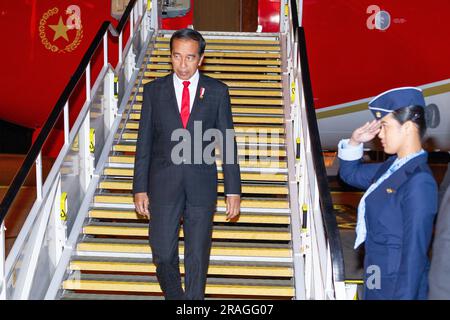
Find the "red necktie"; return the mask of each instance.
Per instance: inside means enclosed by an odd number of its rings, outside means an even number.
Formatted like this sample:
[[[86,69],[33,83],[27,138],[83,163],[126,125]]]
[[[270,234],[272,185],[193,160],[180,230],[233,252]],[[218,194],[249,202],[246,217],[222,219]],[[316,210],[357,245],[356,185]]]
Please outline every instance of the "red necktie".
[[[184,86],[182,94],[181,111],[181,117],[184,129],[185,128],[186,128],[190,113],[190,99],[189,88],[190,82],[188,81],[183,81],[183,86]]]

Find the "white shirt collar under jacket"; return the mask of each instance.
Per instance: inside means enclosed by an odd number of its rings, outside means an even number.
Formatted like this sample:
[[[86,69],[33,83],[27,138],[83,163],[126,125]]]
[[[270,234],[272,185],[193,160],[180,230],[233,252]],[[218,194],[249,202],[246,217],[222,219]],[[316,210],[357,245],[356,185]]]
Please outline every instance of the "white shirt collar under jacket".
[[[175,91],[178,108],[178,109],[181,113],[181,108],[182,94],[184,86],[183,85],[183,81],[189,81],[190,83],[189,87],[190,99],[190,111],[192,111],[193,104],[194,102],[198,84],[199,80],[199,71],[197,70],[193,76],[188,80],[183,80],[179,78],[176,74],[177,73],[173,73],[173,80]]]

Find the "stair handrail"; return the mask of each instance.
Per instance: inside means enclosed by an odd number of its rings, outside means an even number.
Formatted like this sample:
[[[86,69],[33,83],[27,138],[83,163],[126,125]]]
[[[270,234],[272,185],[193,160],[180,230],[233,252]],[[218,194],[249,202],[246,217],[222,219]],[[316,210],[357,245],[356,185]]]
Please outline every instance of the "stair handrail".
[[[332,265],[333,278],[335,282],[344,282],[345,278],[344,263],[342,246],[338,227],[333,207],[323,155],[318,127],[309,68],[304,27],[299,25],[297,0],[291,0],[291,14],[293,26],[294,36],[298,44],[298,53],[300,57],[300,62],[302,82],[310,141],[311,151],[313,163],[316,175],[319,193],[319,202],[323,219],[325,223],[325,230],[328,240],[331,257]]]
[[[103,21],[90,45],[83,56],[80,63],[62,92],[37,137],[28,152],[20,167],[17,171],[5,195],[0,204],[0,223],[1,225],[8,214],[12,204],[19,192],[34,164],[38,158],[45,143],[62,112],[72,93],[81,79],[98,47],[103,40],[108,30],[112,36],[117,37],[121,35],[126,23],[129,19],[133,8],[137,0],[130,0],[116,28],[112,24],[110,21]]]

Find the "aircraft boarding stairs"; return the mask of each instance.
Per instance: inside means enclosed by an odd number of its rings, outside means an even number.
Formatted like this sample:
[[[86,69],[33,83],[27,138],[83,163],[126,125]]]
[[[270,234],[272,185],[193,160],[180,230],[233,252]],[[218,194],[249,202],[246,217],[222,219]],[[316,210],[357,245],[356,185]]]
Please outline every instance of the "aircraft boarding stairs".
[[[204,33],[207,43],[206,59],[201,69],[205,74],[225,82],[229,86],[241,169],[242,189],[241,215],[236,222],[226,222],[223,179],[220,162],[218,166],[219,178],[217,211],[214,217],[213,242],[206,291],[207,297],[263,297],[291,299],[294,295],[293,272],[288,191],[288,178],[284,132],[284,104],[282,87],[280,42],[277,36],[265,37],[252,35],[222,37]],[[151,298],[160,296],[160,288],[155,276],[155,267],[151,261],[151,250],[148,244],[148,222],[135,212],[131,193],[133,172],[134,155],[141,108],[143,84],[170,73],[169,43],[170,33],[161,33],[148,51],[147,60],[141,67],[142,79],[137,81],[129,102],[130,113],[122,122],[94,198],[74,255],[70,261],[68,278],[63,282],[61,299],[88,298]],[[180,230],[180,255],[183,254],[183,234]],[[181,255],[181,269],[183,274],[183,260]]]
[[[135,212],[131,190],[136,142],[142,103],[143,85],[171,72],[169,45],[171,31],[159,30],[156,0],[148,7],[146,1],[131,1],[117,28],[112,30],[108,21],[103,24],[77,70],[58,101],[20,170],[4,199],[13,199],[32,166],[36,162],[37,198],[6,260],[4,251],[4,223],[0,230],[0,299],[162,299],[148,240],[148,221]],[[345,284],[342,253],[338,231],[327,184],[311,90],[303,29],[296,22],[297,2],[284,0],[285,11],[280,33],[248,33],[202,32],[207,42],[204,62],[201,71],[224,82],[229,86],[241,173],[242,187],[241,213],[238,219],[226,221],[223,176],[218,156],[218,203],[214,217],[213,238],[206,290],[206,299],[345,299],[353,297],[357,287]],[[104,51],[104,66],[91,88],[90,62],[101,41],[106,49],[109,31],[121,44],[123,27],[128,21],[133,31],[125,47],[119,46],[119,62],[115,68],[108,62],[108,49]],[[65,142],[44,184],[41,172],[41,149],[56,121],[64,113]],[[85,104],[71,128],[68,123],[68,101],[70,93],[84,75],[87,89]],[[183,277],[183,232],[181,227],[179,248],[181,273]],[[0,206],[2,220],[6,215],[12,200]]]

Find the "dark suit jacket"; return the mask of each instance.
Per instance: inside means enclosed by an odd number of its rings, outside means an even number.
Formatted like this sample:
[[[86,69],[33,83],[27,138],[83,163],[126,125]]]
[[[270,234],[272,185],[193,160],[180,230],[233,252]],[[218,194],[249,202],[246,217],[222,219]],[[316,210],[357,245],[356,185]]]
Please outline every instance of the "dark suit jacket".
[[[155,80],[144,86],[143,99],[135,159],[133,187],[133,193],[146,192],[150,195],[150,202],[155,201],[166,204],[170,202],[174,192],[181,191],[180,186],[197,200],[195,205],[211,205],[217,201],[217,170],[215,162],[207,163],[201,154],[206,153],[214,155],[214,150],[211,146],[211,140],[201,138],[208,129],[218,129],[225,140],[227,129],[233,129],[232,113],[228,88],[224,83],[204,75],[200,74],[196,95],[186,129],[182,126],[180,113],[177,104],[173,80],[173,73],[169,75]],[[236,141],[233,136],[230,147],[222,150],[225,194],[241,194],[240,170],[238,162]],[[180,136],[172,137],[173,132],[184,133],[189,132],[191,141],[182,142]],[[181,143],[186,143],[187,148],[181,153]],[[203,96],[199,97],[201,88],[204,88]],[[232,154],[227,154],[226,149],[232,150]],[[186,162],[177,162],[183,158]]]
[[[435,236],[433,245],[431,267],[429,277],[429,299],[450,300],[450,187],[448,187],[442,200],[437,219],[436,224]]]
[[[434,218],[437,211],[437,185],[427,164],[427,155],[421,155],[408,162],[377,187],[366,199],[366,207],[365,218],[367,230],[364,267],[366,273],[369,266],[378,266],[381,273],[381,289],[364,290],[364,299],[427,299],[429,260],[427,255],[431,239]],[[395,155],[382,164],[363,164],[360,160],[352,161],[345,161],[340,158],[340,176],[346,183],[365,190],[382,175],[396,159]],[[365,274],[365,278],[374,275],[373,268],[370,272]]]

